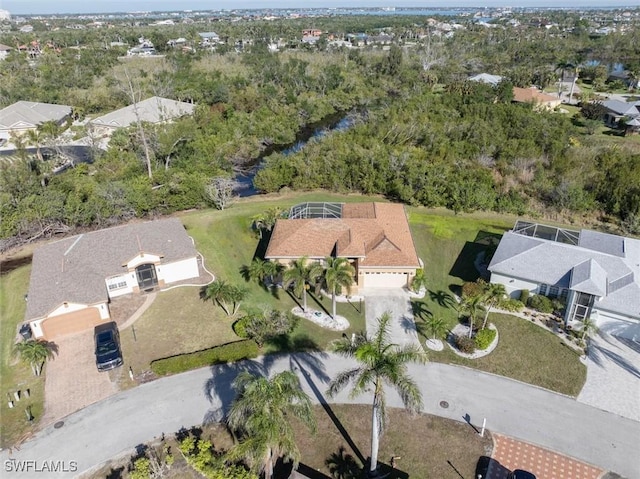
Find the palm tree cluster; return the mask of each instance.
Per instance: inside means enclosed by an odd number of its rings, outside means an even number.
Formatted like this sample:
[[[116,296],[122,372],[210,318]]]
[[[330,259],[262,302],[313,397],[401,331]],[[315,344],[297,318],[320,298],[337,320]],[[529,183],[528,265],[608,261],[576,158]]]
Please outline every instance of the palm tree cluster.
[[[246,298],[247,290],[238,286],[230,284],[223,280],[217,280],[202,288],[200,294],[201,298],[205,301],[209,300],[218,304],[228,316],[236,315],[241,305],[242,301]]]
[[[507,295],[504,285],[497,283],[487,283],[481,279],[476,283],[479,287],[479,292],[463,297],[458,306],[458,310],[459,314],[466,314],[469,320],[469,337],[473,335],[473,330],[476,320],[483,312],[484,314],[482,325],[480,329],[485,329],[487,324],[489,314],[492,308],[496,307]]]
[[[292,288],[295,295],[303,299],[303,311],[307,311],[307,290],[311,287],[321,287],[332,295],[332,317],[336,317],[336,295],[344,288],[349,294],[354,281],[355,269],[346,258],[325,257],[324,264],[318,261],[311,261],[305,256],[295,260],[286,268],[279,263],[255,258],[249,266],[243,266],[240,271],[246,280],[254,280],[263,284],[267,283],[272,284],[282,274],[285,288]]]

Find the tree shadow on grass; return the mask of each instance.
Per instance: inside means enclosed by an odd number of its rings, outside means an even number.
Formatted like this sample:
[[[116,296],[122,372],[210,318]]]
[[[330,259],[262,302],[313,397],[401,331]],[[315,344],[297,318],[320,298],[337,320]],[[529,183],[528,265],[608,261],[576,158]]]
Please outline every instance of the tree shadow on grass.
[[[502,235],[486,231],[479,231],[472,242],[466,242],[449,272],[449,275],[460,279],[465,282],[475,282],[481,275],[475,267],[474,263],[479,253],[484,252],[491,257]]]
[[[311,390],[316,399],[323,408],[343,438],[362,464],[364,464],[366,460],[365,458],[339,419],[335,414],[321,391],[317,387],[309,370],[303,366],[302,361],[297,361],[297,355],[292,358],[293,370],[300,370],[305,381]],[[326,381],[322,382],[328,382],[328,377],[325,373]]]
[[[249,360],[246,360],[233,363],[215,365],[211,367],[211,377],[207,379],[203,387],[205,396],[212,406],[205,414],[202,424],[210,424],[215,422],[219,422],[225,418],[236,395],[235,391],[232,384],[236,377],[242,372],[248,372],[255,375],[267,376],[268,370],[261,364],[255,361]]]
[[[451,294],[443,290],[433,291],[429,290],[428,292],[430,300],[436,303],[440,306],[448,309],[452,307],[456,304],[455,300]]]
[[[359,465],[351,454],[346,453],[345,447],[341,445],[337,452],[332,453],[325,461],[325,464],[328,468],[333,479],[358,479],[362,477],[362,464]]]

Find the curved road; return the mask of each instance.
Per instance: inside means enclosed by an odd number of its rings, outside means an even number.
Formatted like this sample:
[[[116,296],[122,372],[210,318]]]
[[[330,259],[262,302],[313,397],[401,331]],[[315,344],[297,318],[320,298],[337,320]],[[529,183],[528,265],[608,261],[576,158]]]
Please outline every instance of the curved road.
[[[244,370],[271,374],[287,369],[296,371],[306,392],[317,401],[322,399],[329,380],[338,372],[355,364],[334,355],[322,353],[302,354],[269,356],[256,360],[201,369],[157,380],[120,393],[68,416],[62,428],[47,427],[18,450],[1,452],[3,478],[72,477],[91,470],[113,457],[123,454],[133,454],[135,447],[163,434],[171,434],[183,427],[187,428],[220,418],[234,396],[230,383],[239,371]],[[640,457],[638,450],[640,435],[640,423],[577,402],[571,398],[508,379],[465,368],[434,363],[421,366],[410,366],[410,372],[423,390],[424,412],[462,421],[466,415],[478,426],[486,416],[488,429],[548,448],[615,472],[630,479],[640,477]],[[73,471],[46,474],[36,471],[53,464]],[[369,402],[370,398],[363,396],[351,401],[344,392],[335,402]],[[388,406],[401,406],[400,398],[391,391],[388,396]],[[31,468],[30,472],[14,472],[19,465]],[[440,401],[447,401],[450,406],[445,409],[439,406]]]

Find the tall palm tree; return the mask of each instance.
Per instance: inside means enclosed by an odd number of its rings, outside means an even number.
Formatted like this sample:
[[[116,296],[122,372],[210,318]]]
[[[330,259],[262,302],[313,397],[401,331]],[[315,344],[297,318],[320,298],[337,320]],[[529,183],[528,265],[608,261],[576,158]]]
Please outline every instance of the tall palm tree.
[[[14,353],[20,356],[21,360],[29,364],[35,376],[39,376],[41,374],[42,368],[46,360],[52,359],[57,350],[55,344],[42,340],[32,340],[21,341],[14,346]]]
[[[354,281],[355,269],[346,258],[339,258],[327,257],[325,260],[326,263],[322,277],[322,280],[328,292],[330,292],[332,297],[332,317],[335,318],[336,314],[336,294],[338,289],[345,288],[348,294]]]
[[[306,256],[291,262],[289,268],[284,271],[284,287],[287,288],[292,285],[293,285],[294,294],[303,299],[303,311],[307,311],[307,291],[308,283],[312,282],[322,274],[322,265],[318,262],[309,263],[308,259]]]
[[[485,314],[482,326],[483,330],[486,326],[486,325],[491,308],[497,305],[507,294],[506,290],[503,284],[497,283],[488,283],[482,296],[482,301],[484,305],[485,309]]]
[[[300,453],[295,442],[294,431],[290,419],[295,417],[315,433],[316,424],[310,399],[301,389],[298,377],[292,371],[285,371],[274,375],[271,379],[246,372],[240,373],[232,384],[238,395],[231,406],[227,421],[228,427],[240,435],[242,440],[227,453],[230,460],[244,459],[253,471],[264,474],[265,479],[270,479],[273,475],[274,464],[281,456],[286,462],[293,461],[295,469],[300,461]]]
[[[387,311],[378,320],[377,328],[372,337],[368,338],[365,333],[358,334],[353,341],[349,338],[342,338],[332,343],[332,350],[343,357],[357,359],[359,366],[340,372],[329,385],[328,394],[333,397],[349,384],[354,383],[349,397],[355,397],[373,389],[370,475],[376,476],[379,441],[379,436],[383,432],[386,418],[385,385],[393,387],[398,393],[406,409],[413,413],[420,411],[422,407],[422,395],[415,381],[407,373],[407,363],[424,364],[427,360],[426,353],[416,345],[399,346],[391,343],[389,329],[390,315]]]
[[[268,268],[270,268],[265,260],[258,258],[254,258],[249,266],[242,266],[241,273],[246,281],[256,281],[262,285],[268,273]]]

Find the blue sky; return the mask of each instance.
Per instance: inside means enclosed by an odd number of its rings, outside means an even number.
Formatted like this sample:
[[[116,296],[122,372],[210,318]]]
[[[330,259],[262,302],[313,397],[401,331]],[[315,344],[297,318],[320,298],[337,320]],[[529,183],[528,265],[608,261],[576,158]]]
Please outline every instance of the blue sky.
[[[475,6],[499,6],[503,5],[518,6],[561,6],[553,0],[456,0],[452,1],[442,0],[433,0],[428,2],[416,0],[405,0],[400,3],[384,0],[310,0],[303,2],[295,0],[137,0],[0,0],[0,9],[8,10],[13,14],[50,13],[85,13],[124,12],[154,10],[206,10],[224,8],[284,8],[305,6],[306,7],[371,7],[404,6],[428,8],[432,7]],[[563,0],[562,7],[581,6],[596,6],[600,7],[615,6],[639,7],[638,0]]]
[[[52,13],[89,13],[143,11],[150,10],[162,10],[238,8],[286,8],[303,6],[308,7],[341,7],[390,6],[410,6],[427,8],[442,6],[448,7],[461,6],[539,6],[547,5],[567,7],[584,6],[622,6],[639,7],[639,0],[564,0],[560,6],[555,0],[440,0],[424,1],[416,0],[403,0],[398,3],[386,0],[309,0],[302,2],[295,0],[140,0],[92,0],[88,1],[66,0],[0,0],[0,9],[8,10],[13,14]]]

